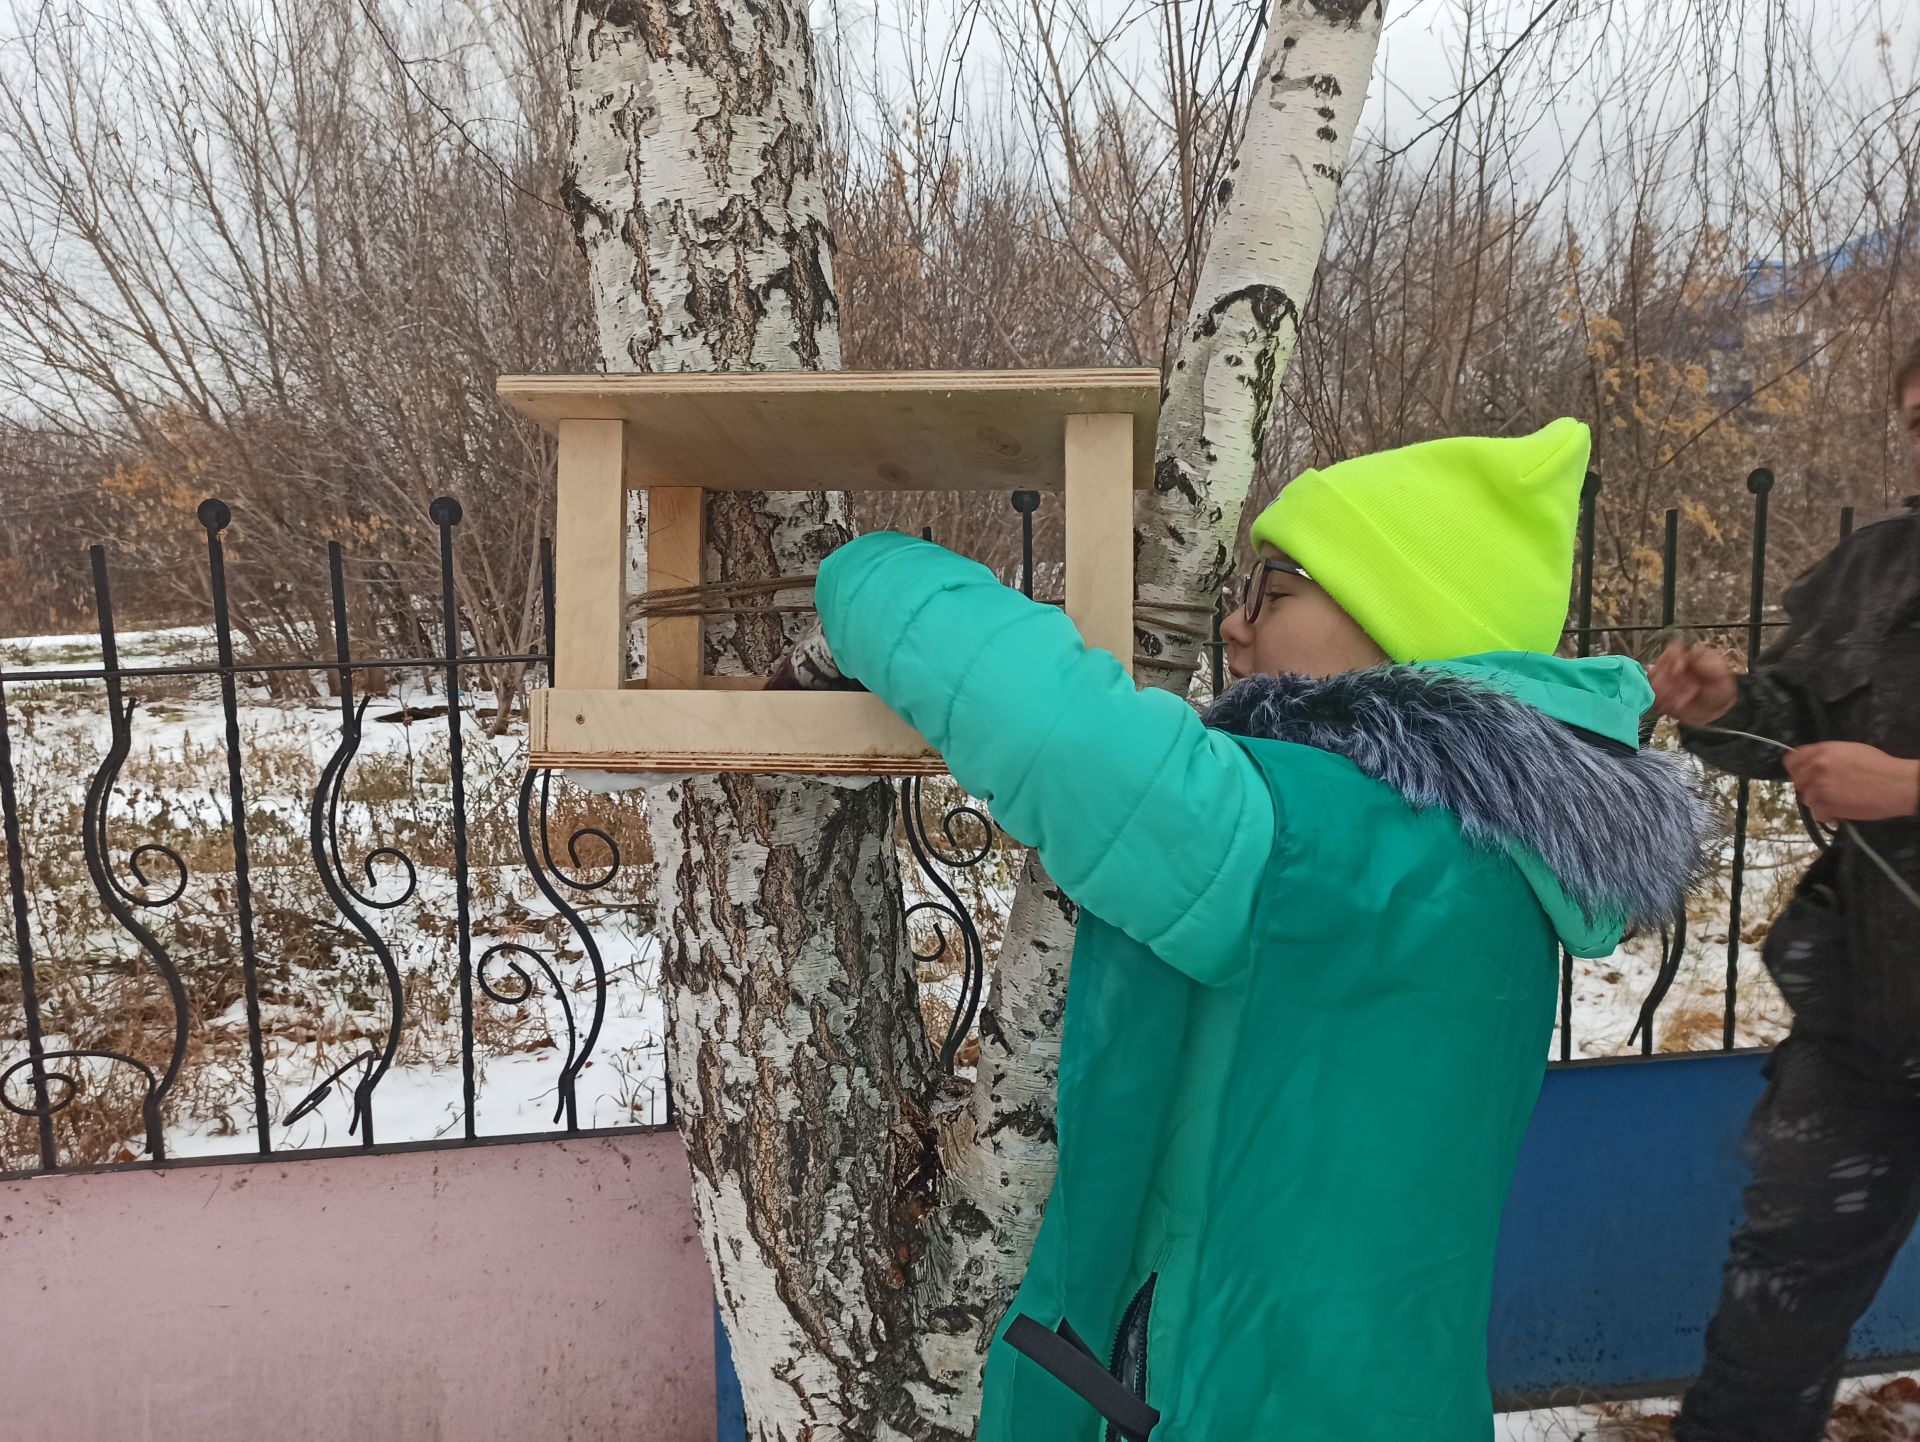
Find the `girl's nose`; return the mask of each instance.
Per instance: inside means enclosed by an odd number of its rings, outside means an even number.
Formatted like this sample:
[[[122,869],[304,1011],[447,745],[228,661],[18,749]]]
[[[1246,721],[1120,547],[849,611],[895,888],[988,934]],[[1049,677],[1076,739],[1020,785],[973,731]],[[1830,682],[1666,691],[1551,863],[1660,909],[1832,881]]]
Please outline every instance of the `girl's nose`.
[[[1243,646],[1251,643],[1251,628],[1245,618],[1244,610],[1237,606],[1233,606],[1228,611],[1221,624],[1221,638],[1230,644]]]

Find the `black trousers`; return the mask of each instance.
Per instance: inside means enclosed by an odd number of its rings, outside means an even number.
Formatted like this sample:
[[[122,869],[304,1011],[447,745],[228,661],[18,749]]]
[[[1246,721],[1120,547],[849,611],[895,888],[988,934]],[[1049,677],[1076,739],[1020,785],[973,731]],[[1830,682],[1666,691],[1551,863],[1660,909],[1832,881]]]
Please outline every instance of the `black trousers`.
[[[1771,1064],[1769,1085],[1749,1124],[1743,1148],[1755,1174],[1746,1194],[1746,1218],[1733,1237],[1719,1308],[1709,1327],[1704,1371],[1685,1399],[1674,1433],[1679,1442],[1817,1442],[1824,1436],[1851,1330],[1871,1302],[1920,1213],[1920,1088],[1876,1079],[1849,1064],[1845,1049],[1822,1037],[1794,1035],[1778,1049]]]

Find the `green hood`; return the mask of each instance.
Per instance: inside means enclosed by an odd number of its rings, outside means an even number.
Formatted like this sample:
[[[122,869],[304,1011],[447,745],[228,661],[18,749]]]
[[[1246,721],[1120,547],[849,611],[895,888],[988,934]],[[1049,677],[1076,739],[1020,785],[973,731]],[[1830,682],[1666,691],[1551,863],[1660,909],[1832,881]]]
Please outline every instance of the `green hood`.
[[[1422,668],[1455,674],[1507,693],[1557,721],[1638,752],[1641,718],[1653,704],[1653,692],[1643,667],[1628,658],[1609,656],[1573,660],[1532,652],[1499,652],[1435,663]],[[1507,847],[1568,951],[1580,958],[1606,956],[1616,949],[1630,922],[1629,907],[1620,903],[1593,913],[1580,903],[1534,848],[1514,840]]]
[[[1441,808],[1456,814],[1468,839],[1512,857],[1567,949],[1581,956],[1606,955],[1630,926],[1659,924],[1680,910],[1712,829],[1711,819],[1680,758],[1638,746],[1640,721],[1653,696],[1642,668],[1623,657],[1565,660],[1537,653],[1503,652],[1414,666],[1389,666],[1330,678],[1256,677],[1231,689],[1208,711],[1209,724],[1249,737],[1287,741],[1343,755],[1368,775],[1394,788],[1417,809]]]

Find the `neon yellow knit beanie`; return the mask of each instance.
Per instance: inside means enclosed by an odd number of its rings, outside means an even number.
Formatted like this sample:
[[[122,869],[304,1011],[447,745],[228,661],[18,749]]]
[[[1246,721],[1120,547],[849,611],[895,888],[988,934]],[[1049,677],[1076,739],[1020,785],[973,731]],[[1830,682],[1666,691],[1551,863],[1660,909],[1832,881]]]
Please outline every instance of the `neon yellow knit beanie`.
[[[1440,660],[1504,650],[1552,653],[1560,641],[1569,607],[1580,497],[1591,447],[1588,427],[1564,417],[1531,436],[1515,438],[1451,437],[1354,459],[1298,476],[1254,522],[1251,539],[1277,547],[1297,562],[1397,662]]]

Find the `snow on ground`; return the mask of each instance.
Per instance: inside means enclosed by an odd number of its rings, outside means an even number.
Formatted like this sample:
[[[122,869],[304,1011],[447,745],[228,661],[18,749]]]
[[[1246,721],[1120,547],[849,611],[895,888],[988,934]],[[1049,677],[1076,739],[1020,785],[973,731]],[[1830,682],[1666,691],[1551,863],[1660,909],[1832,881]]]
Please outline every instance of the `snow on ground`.
[[[1671,1437],[1671,1420],[1678,1401],[1670,1398],[1601,1407],[1558,1409],[1509,1414],[1496,1418],[1495,1442],[1663,1442]],[[1920,1382],[1905,1376],[1880,1376],[1850,1380],[1841,1386],[1833,1421],[1827,1434],[1828,1442],[1912,1442],[1920,1437]]]

